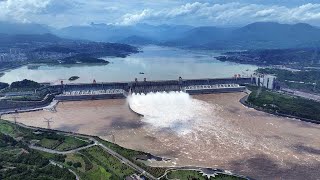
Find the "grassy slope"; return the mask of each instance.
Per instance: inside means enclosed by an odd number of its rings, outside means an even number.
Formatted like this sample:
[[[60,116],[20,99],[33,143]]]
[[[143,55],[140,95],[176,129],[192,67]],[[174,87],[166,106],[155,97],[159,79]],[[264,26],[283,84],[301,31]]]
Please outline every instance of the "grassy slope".
[[[295,89],[308,92],[315,93],[320,93],[320,71],[316,70],[306,71],[300,71],[294,72],[286,70],[270,68],[258,68],[257,72],[265,74],[274,74],[277,76],[277,80],[282,84],[280,85],[287,87],[291,89]],[[316,86],[312,83],[316,83],[317,85]]]
[[[265,89],[261,89],[261,92],[259,93],[257,88],[255,87],[249,87],[252,92],[248,98],[248,103],[250,103],[255,106],[262,108],[267,111],[270,112],[275,112],[283,114],[295,116],[303,118],[311,119],[315,120],[320,121],[320,114],[314,112],[320,112],[320,103],[315,101],[305,99],[286,95],[275,92],[270,91]]]
[[[167,178],[170,179],[190,180],[196,179],[199,180],[206,180],[210,179],[200,173],[196,171],[188,170],[178,170],[176,171],[172,171],[167,174]],[[221,175],[216,175],[215,177],[211,177],[210,180],[214,180],[212,179],[219,180],[243,180],[243,178],[236,177],[227,175],[219,174]]]
[[[151,167],[144,164],[143,162],[136,160],[136,156],[141,155],[145,155],[146,153],[129,149],[124,148],[116,144],[109,142],[101,140],[99,141],[104,144],[106,146],[123,156],[136,164],[140,167],[144,169],[154,176],[157,177],[158,177],[164,174],[167,168],[159,167]]]
[[[95,180],[96,179],[122,179],[127,176],[133,174],[135,171],[129,167],[123,164],[98,146],[92,147],[73,154],[69,154],[66,156],[58,155],[31,150],[37,153],[41,157],[48,160],[49,159],[56,161],[73,170],[79,175],[81,179]],[[47,134],[45,133],[38,135],[33,134],[33,130],[18,126],[6,121],[0,120],[0,133],[4,133],[10,135],[11,137],[23,139],[21,142],[29,142],[32,140],[37,139],[42,146],[51,147],[57,149],[63,149],[73,147],[77,147],[80,143],[84,143],[86,142],[73,137],[56,134]],[[154,175],[158,177],[162,175],[167,168],[154,167],[150,167],[135,159],[136,155],[147,154],[143,152],[127,149],[115,144],[101,140],[99,141],[115,151],[127,158]],[[9,146],[6,151],[2,150],[1,152],[21,153],[21,149],[16,149]],[[80,163],[81,167],[76,168],[72,165],[68,165],[68,162],[75,163]],[[176,174],[177,178],[184,179],[185,174]],[[65,140],[57,146],[57,142],[62,139]],[[193,175],[199,172],[192,171]],[[229,179],[231,177],[227,176],[225,179]],[[214,179],[222,179],[218,177]],[[39,171],[39,168],[34,171]],[[9,157],[12,155],[5,155]]]
[[[22,141],[17,141],[10,136],[4,134],[0,131],[0,179],[11,179],[20,180],[28,178],[29,179],[44,179],[53,180],[58,179],[62,180],[75,179],[74,175],[66,169],[51,165],[49,161],[48,157],[38,152],[28,148]],[[59,159],[59,157],[55,157],[57,158],[52,159]],[[6,128],[1,128],[2,130]]]

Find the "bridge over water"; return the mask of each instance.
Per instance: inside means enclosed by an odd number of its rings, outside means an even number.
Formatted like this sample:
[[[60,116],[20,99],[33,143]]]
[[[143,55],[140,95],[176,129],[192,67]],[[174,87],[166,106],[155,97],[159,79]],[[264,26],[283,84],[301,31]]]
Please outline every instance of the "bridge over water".
[[[57,100],[76,100],[101,99],[120,98],[124,98],[131,93],[142,93],[146,94],[152,92],[159,92],[182,91],[191,94],[203,94],[212,93],[231,92],[235,92],[244,91],[245,89],[244,84],[255,84],[256,79],[252,77],[253,78],[225,78],[209,79],[184,79],[180,78],[177,80],[148,81],[146,80],[142,81],[120,82],[107,82],[84,84],[80,83],[76,84],[70,84],[52,85],[51,87],[55,89],[60,92],[60,95],[55,96]]]

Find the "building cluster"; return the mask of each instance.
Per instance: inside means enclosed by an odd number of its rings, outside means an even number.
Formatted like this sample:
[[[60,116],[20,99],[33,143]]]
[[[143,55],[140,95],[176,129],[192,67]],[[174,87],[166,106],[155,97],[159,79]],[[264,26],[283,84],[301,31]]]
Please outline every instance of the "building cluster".
[[[58,52],[40,51],[30,51],[17,48],[11,48],[9,49],[1,50],[0,53],[0,62],[21,62],[30,60],[62,60],[65,58],[70,57],[75,55],[77,54],[73,52],[65,53]]]
[[[271,89],[276,89],[276,76],[267,74],[259,74],[255,75],[256,82],[255,80],[257,86],[265,87],[265,88],[269,89],[273,90]]]
[[[26,53],[24,53],[21,49],[15,48],[10,48],[8,52],[4,52],[0,53],[0,62],[7,62],[22,61],[26,61],[28,59]]]
[[[30,58],[34,59],[45,60],[61,60],[65,58],[70,57],[76,54],[74,53],[67,53],[51,52],[33,52],[29,54]]]

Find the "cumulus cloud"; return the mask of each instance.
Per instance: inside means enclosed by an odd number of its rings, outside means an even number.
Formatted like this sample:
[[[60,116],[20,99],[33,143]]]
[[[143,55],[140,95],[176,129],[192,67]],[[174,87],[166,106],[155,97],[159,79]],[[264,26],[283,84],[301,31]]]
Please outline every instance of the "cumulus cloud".
[[[320,4],[315,0],[307,0],[313,3],[307,3],[303,0],[285,0],[280,5],[279,1],[272,0],[268,1],[273,3],[264,3],[267,1],[255,0],[238,0],[237,2],[217,0],[199,0],[199,2],[191,0],[149,0],[143,3],[137,1],[119,0],[115,1],[111,0],[70,0],[66,1],[56,0],[10,0],[0,1],[0,20],[5,20],[23,22],[33,22],[46,24],[60,27],[70,25],[89,24],[92,22],[122,25],[131,25],[139,23],[164,24],[185,24],[197,26],[217,26],[230,25],[228,26],[242,25],[259,21],[274,21],[284,23],[288,23],[305,22],[320,26]]]
[[[29,21],[28,19],[28,15],[33,14],[41,14],[45,8],[49,5],[50,1],[51,0],[9,0],[5,1],[1,1],[0,4],[0,18],[3,20],[10,20],[25,21]]]
[[[157,11],[148,9],[141,12],[124,15],[118,24],[133,24],[145,21],[151,22],[155,20],[159,22],[165,22],[185,24],[208,25],[225,25],[244,24],[259,21],[275,21],[284,23],[307,22],[312,22],[318,20],[320,26],[320,4],[314,4],[310,3],[294,7],[290,7],[275,5],[248,4],[246,3],[231,3],[219,4],[195,2],[185,4],[178,7],[174,7],[170,9],[159,10]]]
[[[150,18],[153,14],[150,9],[146,9],[141,12],[136,14],[129,14],[129,13],[124,15],[123,18],[123,20],[119,23],[116,24],[123,25],[132,25],[142,21],[146,18]]]

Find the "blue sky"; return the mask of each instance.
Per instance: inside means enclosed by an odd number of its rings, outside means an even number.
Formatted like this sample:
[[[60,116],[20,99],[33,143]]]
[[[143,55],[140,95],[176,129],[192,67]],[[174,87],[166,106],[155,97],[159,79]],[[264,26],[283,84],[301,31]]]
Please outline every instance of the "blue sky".
[[[56,27],[63,27],[73,25],[87,25],[93,22],[120,25],[133,25],[138,23],[161,24],[183,24],[197,26],[237,26],[259,21],[273,21],[283,23],[294,23],[303,22],[315,25],[320,27],[320,0],[240,0],[236,1],[230,0],[197,0],[193,1],[189,0],[146,0],[142,1],[128,0],[70,0],[66,1],[62,0],[0,0],[0,20],[4,21],[21,22],[31,22],[45,24]]]

